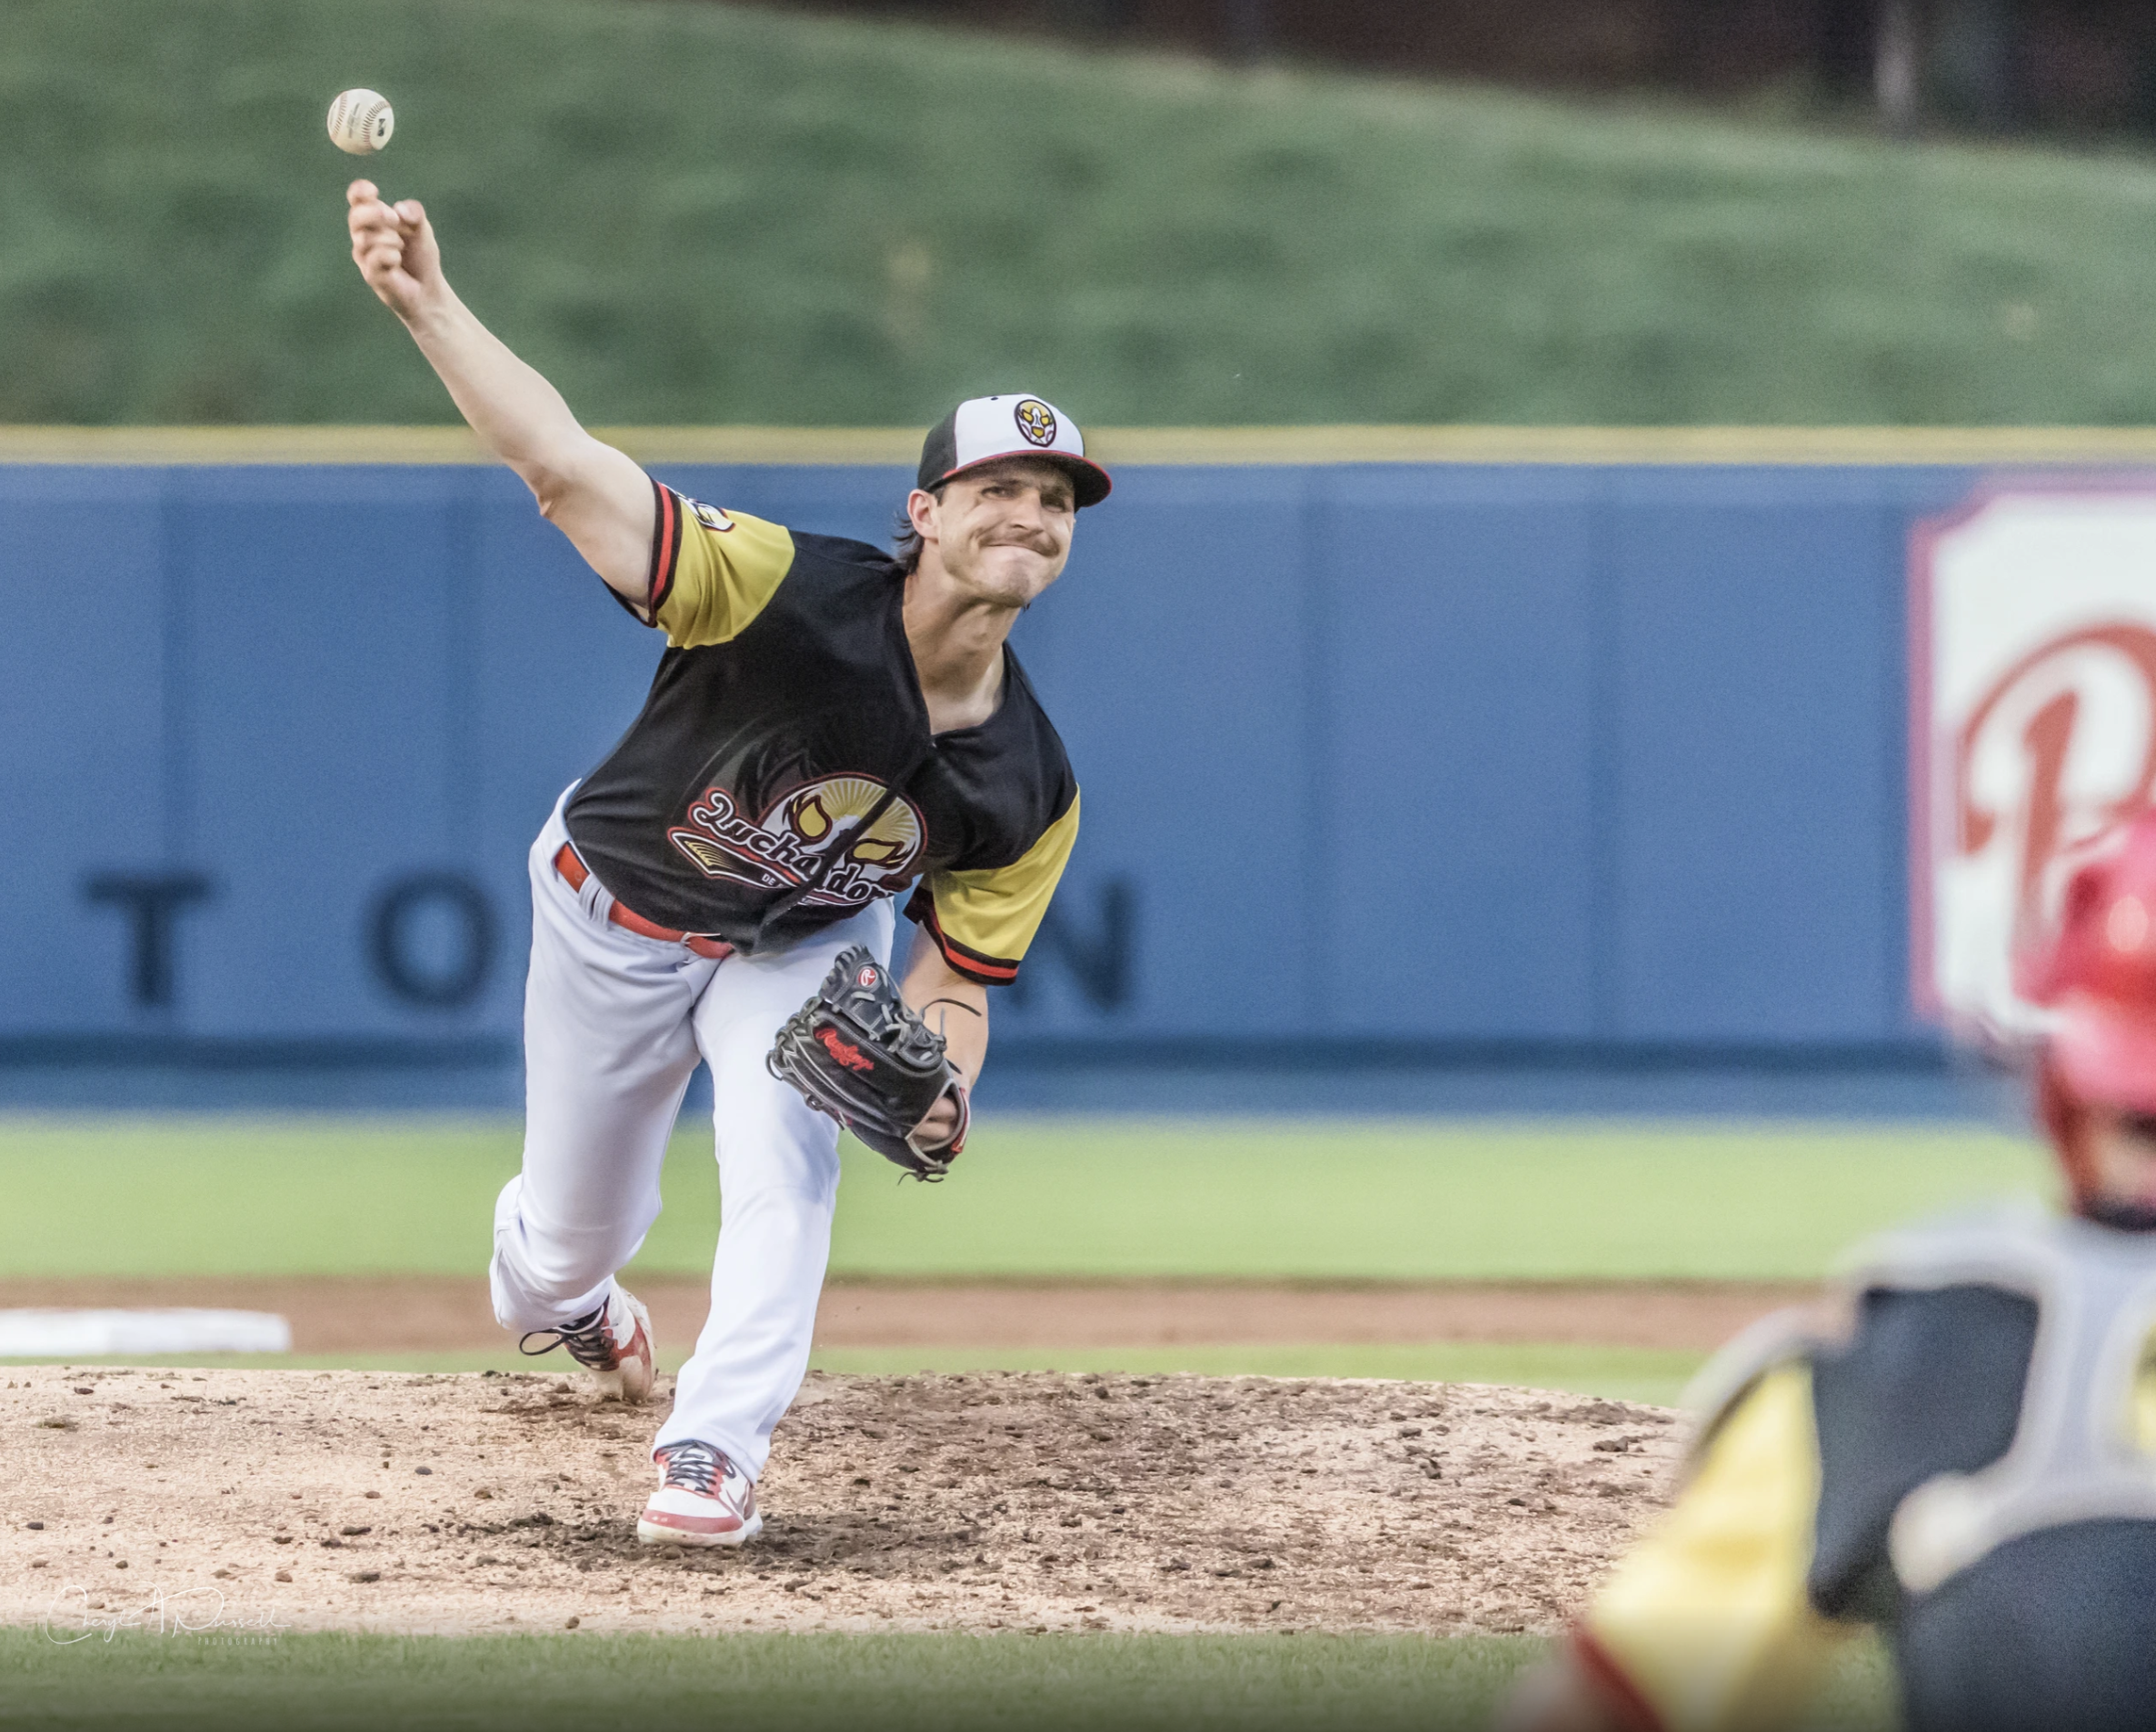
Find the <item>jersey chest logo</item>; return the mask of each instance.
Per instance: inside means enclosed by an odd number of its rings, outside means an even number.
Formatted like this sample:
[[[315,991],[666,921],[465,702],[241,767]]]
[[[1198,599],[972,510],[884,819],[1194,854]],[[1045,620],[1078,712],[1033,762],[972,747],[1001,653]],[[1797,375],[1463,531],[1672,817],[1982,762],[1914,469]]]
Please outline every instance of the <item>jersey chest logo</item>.
[[[711,787],[687,810],[686,823],[669,830],[669,840],[703,874],[780,892],[822,876],[815,891],[802,899],[803,907],[858,909],[910,877],[923,850],[925,831],[918,810],[903,796],[892,801],[865,831],[860,824],[886,795],[885,785],[866,776],[843,775],[818,779],[784,794],[754,821],[746,817],[725,789]],[[821,869],[831,850],[837,852],[826,872]]]

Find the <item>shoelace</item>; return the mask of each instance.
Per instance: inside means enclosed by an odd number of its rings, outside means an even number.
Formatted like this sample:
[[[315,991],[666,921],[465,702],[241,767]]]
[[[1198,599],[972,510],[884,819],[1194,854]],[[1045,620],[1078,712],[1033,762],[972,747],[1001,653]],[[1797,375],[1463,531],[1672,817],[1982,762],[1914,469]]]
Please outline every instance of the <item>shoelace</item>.
[[[664,1487],[684,1489],[707,1496],[714,1495],[727,1458],[711,1445],[698,1440],[688,1440],[667,1447],[663,1480]]]
[[[607,1307],[604,1304],[590,1313],[558,1327],[526,1332],[520,1339],[519,1351],[528,1357],[537,1357],[564,1346],[575,1360],[591,1369],[612,1370],[614,1361],[614,1345],[605,1329]],[[528,1344],[540,1337],[550,1338],[536,1349]]]

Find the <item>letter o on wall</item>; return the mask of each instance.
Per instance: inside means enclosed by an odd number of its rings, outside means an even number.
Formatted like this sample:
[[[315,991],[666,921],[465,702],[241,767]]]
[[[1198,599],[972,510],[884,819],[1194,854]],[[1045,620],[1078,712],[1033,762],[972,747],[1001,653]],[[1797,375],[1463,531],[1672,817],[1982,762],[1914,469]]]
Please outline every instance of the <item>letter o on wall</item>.
[[[368,952],[377,978],[394,997],[405,1002],[432,1009],[454,1009],[474,1001],[484,989],[493,966],[496,940],[495,918],[483,889],[469,877],[453,871],[409,875],[387,886],[374,902],[367,926]],[[421,921],[446,918],[458,933],[446,963],[421,953]]]

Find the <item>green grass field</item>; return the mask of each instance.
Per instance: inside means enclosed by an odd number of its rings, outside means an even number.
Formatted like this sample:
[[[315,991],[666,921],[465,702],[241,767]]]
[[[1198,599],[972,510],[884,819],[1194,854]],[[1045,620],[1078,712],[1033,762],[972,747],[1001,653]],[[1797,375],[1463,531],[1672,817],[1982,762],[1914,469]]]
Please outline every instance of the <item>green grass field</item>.
[[[909,1278],[1182,1278],[1370,1280],[1810,1279],[1853,1239],[1909,1215],[1966,1199],[2042,1187],[2046,1161],[2034,1143],[1969,1129],[1895,1129],[1007,1120],[983,1126],[955,1178],[936,1189],[899,1183],[888,1165],[849,1143],[833,1263],[836,1274]],[[493,1193],[516,1166],[518,1134],[508,1123],[286,1119],[51,1120],[0,1119],[0,1269],[27,1276],[477,1272],[485,1264]],[[856,1373],[1042,1369],[1506,1382],[1659,1402],[1672,1402],[1702,1359],[1699,1353],[1580,1345],[1309,1343],[1143,1349],[820,1349],[820,1368]],[[707,1269],[719,1212],[708,1131],[677,1137],[664,1182],[668,1208],[632,1271]],[[505,1339],[499,1352],[334,1360],[413,1370],[528,1369]]]
[[[43,1632],[0,1629],[0,1727],[60,1730],[140,1724],[180,1732],[397,1726],[416,1732],[580,1732],[595,1725],[778,1732],[1000,1728],[1085,1732],[1097,1728],[1248,1728],[1252,1731],[1481,1727],[1508,1684],[1541,1652],[1541,1643],[1522,1637],[991,1636],[728,1636],[675,1638],[524,1637],[443,1639],[287,1635],[246,1645],[135,1632],[58,1647]],[[1874,1649],[1853,1653],[1803,1727],[1890,1727],[1885,1675]]]
[[[1102,424],[1386,422],[1951,423],[2156,422],[2156,331],[2144,311],[2156,159],[2022,146],[1905,144],[1646,105],[1599,105],[1297,70],[1253,71],[724,6],[608,0],[10,0],[0,68],[0,422],[437,422],[453,418],[446,394],[348,265],[339,194],[354,164],[327,144],[322,116],[336,90],[367,83],[393,97],[399,128],[379,173],[394,193],[428,200],[464,297],[597,423],[924,424],[959,397],[1016,379]]]
[[[287,1636],[269,1645],[227,1648],[138,1633],[59,1648],[36,1633],[0,1631],[0,1727],[102,1727],[133,1719],[164,1727],[452,1727],[587,1728],[596,1725],[666,1727],[818,1728],[1192,1727],[1314,1727],[1474,1725],[1537,1644],[1500,1638],[1456,1642],[1319,1636],[1274,1638],[726,1636],[714,1638],[475,1637],[459,1641]]]
[[[901,1182],[894,1169],[849,1142],[832,1266],[837,1275],[1375,1279],[1812,1279],[1853,1239],[1921,1209],[2047,1183],[2047,1160],[2036,1142],[1976,1129],[1440,1123],[1003,1120],[984,1123],[953,1180],[936,1188]],[[0,1118],[0,1268],[23,1276],[475,1272],[485,1265],[494,1191],[517,1168],[520,1134],[510,1121],[236,1118],[114,1120]],[[719,1213],[708,1130],[677,1136],[664,1182],[667,1207],[634,1268],[693,1273],[708,1268]]]

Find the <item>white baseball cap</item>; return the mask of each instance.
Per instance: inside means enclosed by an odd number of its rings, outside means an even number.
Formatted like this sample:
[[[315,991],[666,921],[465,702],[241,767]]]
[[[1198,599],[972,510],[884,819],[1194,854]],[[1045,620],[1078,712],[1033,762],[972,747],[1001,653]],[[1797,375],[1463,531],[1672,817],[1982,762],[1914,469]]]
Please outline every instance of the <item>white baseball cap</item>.
[[[1075,423],[1041,397],[1014,393],[964,401],[929,433],[923,446],[917,484],[931,491],[963,472],[1001,459],[1017,457],[1044,458],[1071,474],[1079,508],[1093,505],[1108,496],[1113,483],[1106,472],[1085,456],[1083,433]]]

